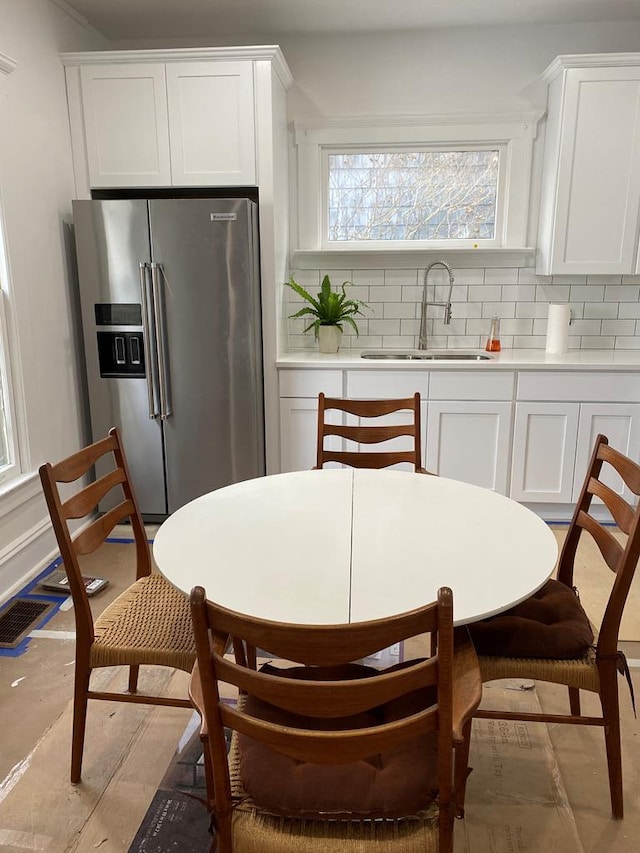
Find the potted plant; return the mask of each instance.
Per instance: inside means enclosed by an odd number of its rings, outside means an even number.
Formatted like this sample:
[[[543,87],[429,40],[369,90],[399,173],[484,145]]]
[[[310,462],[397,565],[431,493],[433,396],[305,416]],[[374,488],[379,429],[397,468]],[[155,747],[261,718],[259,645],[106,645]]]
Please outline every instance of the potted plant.
[[[315,298],[303,287],[296,282],[292,276],[285,284],[291,288],[309,304],[290,316],[290,319],[308,316],[315,317],[304,330],[306,332],[313,328],[316,339],[318,339],[320,351],[324,353],[334,353],[338,351],[343,330],[343,323],[348,323],[355,331],[356,335],[360,334],[353,316],[358,314],[362,315],[361,306],[368,307],[365,303],[359,300],[347,298],[345,287],[352,282],[346,281],[340,286],[341,292],[333,290],[331,284],[329,276],[325,275],[322,282],[320,291]]]

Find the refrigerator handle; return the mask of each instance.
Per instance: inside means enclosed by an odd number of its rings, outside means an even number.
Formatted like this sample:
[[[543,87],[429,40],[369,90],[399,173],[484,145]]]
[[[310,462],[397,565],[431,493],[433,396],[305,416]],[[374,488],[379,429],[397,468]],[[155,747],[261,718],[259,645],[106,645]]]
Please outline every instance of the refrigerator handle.
[[[152,334],[150,319],[152,307],[149,288],[150,284],[148,276],[148,264],[140,261],[139,268],[141,291],[143,334],[143,339],[148,399],[148,419],[155,419],[159,414],[155,405],[156,395],[154,391],[154,383],[155,373],[151,342]]]
[[[161,263],[150,263],[154,311],[155,335],[158,367],[160,406],[160,420],[165,420],[172,414],[168,374],[168,364],[166,338],[165,324],[164,295],[160,279],[159,271],[166,280],[166,275]]]

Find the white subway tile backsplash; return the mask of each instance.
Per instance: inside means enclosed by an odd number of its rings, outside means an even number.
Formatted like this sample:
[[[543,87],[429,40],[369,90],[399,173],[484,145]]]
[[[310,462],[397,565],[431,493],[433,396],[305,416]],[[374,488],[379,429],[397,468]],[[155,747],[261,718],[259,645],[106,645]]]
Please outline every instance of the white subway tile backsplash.
[[[632,318],[636,319],[640,318],[640,302],[622,302],[617,305],[618,315],[619,318]]]
[[[484,269],[480,268],[470,268],[468,269],[454,270],[454,274],[455,284],[464,285],[479,285],[484,284]]]
[[[385,270],[370,270],[364,269],[362,270],[354,270],[350,279],[353,284],[359,287],[368,287],[372,285],[379,286],[383,286],[385,283]]]
[[[402,289],[400,285],[390,285],[386,284],[382,286],[369,286],[369,295],[370,301],[381,302],[400,302],[402,298]]]
[[[516,318],[533,318],[548,317],[548,303],[530,302],[518,302],[516,305]]]
[[[374,335],[400,335],[400,319],[369,319],[369,334]]]
[[[615,344],[615,337],[595,336],[583,336],[581,340],[581,348],[586,349],[613,349]]]
[[[415,319],[417,315],[417,307],[415,303],[399,302],[386,302],[383,307],[383,317],[386,319],[398,318],[399,319]]]
[[[544,349],[549,302],[570,302],[572,319],[568,349],[640,349],[640,276],[537,276],[532,268],[485,268],[453,270],[455,279],[452,294],[452,322],[444,325],[442,306],[428,306],[427,327],[429,348],[484,348],[489,331],[491,317],[501,317],[501,341],[503,350],[513,347]],[[346,323],[341,347],[346,348],[414,348],[418,344],[424,271],[417,269],[332,270],[328,272],[334,288],[346,281],[354,282],[347,289],[348,297],[367,303],[362,316],[356,316],[360,337]],[[318,349],[313,332],[303,332],[312,317],[286,320],[290,349]],[[446,301],[449,285],[447,270],[435,267],[429,275],[428,298],[434,301]],[[290,271],[297,282],[315,295],[320,287],[323,270],[294,270]],[[285,287],[282,309],[284,318],[298,311],[305,302],[291,290]]]
[[[594,318],[605,319],[615,319],[618,315],[618,304],[613,302],[596,302],[592,303],[584,303],[583,314],[584,319],[590,319]]]
[[[604,299],[608,302],[620,302],[618,303],[637,302],[640,300],[640,286],[622,283],[622,285],[609,285],[605,286],[605,294]]]
[[[535,299],[535,285],[519,285],[503,285],[502,290],[502,301],[512,301],[516,302],[523,301],[531,301]]]
[[[640,335],[636,335],[627,337],[625,336],[615,337],[615,349],[640,349]]]
[[[590,284],[585,285],[571,285],[570,292],[570,301],[595,302],[602,302],[604,299],[604,285]]]
[[[616,336],[621,335],[634,335],[636,330],[636,321],[633,319],[602,319],[601,334],[604,335],[612,335]]]
[[[510,335],[531,335],[533,331],[533,320],[529,319],[506,319],[501,321],[500,330],[501,334]]]
[[[518,280],[518,272],[517,268],[485,268],[484,284],[489,285],[514,285]]]
[[[536,286],[536,301],[540,301],[548,303],[555,302],[569,302],[570,285],[546,284],[541,284]]]
[[[502,297],[502,287],[498,284],[493,285],[471,286],[469,288],[469,301],[492,302],[500,302]]]

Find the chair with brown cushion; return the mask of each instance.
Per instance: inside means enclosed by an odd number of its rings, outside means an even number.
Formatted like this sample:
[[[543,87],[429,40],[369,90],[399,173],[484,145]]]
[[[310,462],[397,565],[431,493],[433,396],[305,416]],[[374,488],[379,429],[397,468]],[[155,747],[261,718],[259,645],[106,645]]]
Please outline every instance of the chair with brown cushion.
[[[618,635],[621,618],[640,552],[640,504],[631,505],[603,481],[614,470],[634,495],[640,495],[640,465],[609,446],[606,437],[598,434],[587,474],[559,559],[557,580],[551,580],[534,596],[506,613],[470,626],[470,632],[479,655],[483,682],[506,678],[523,678],[568,685],[570,715],[533,714],[480,710],[476,717],[604,726],[612,811],[615,819],[624,816],[617,674],[628,670],[624,656],[618,649]],[[574,564],[579,540],[585,530],[593,538],[605,563],[613,573],[612,586],[595,645],[592,628],[574,589]],[[594,516],[592,502],[593,497],[600,499],[627,540],[623,544]],[[579,689],[598,693],[603,715],[592,717],[581,714]]]
[[[188,697],[155,696],[137,693],[139,665],[160,665],[191,672],[196,658],[188,598],[174,588],[160,575],[152,572],[151,554],[140,512],[133,491],[119,432],[115,427],[107,436],[54,465],[47,463],[40,467],[40,476],[52,523],[70,586],[75,612],[76,640],[71,782],[80,782],[88,699],[93,699],[185,707],[191,707]],[[132,549],[136,567],[135,581],[94,620],[82,578],[80,558],[97,550],[105,541],[116,525],[129,520],[135,543]],[[90,675],[95,668],[129,666],[128,693],[118,693],[90,690]],[[97,463],[104,466],[108,472],[87,485],[84,479]],[[118,503],[103,514],[98,514],[98,504],[107,496]],[[74,537],[71,533],[68,522],[80,519],[88,520]]]
[[[201,736],[214,776],[208,779],[207,791],[216,833],[211,849],[224,853],[283,853],[290,850],[299,853],[363,853],[371,848],[398,852],[452,851],[454,805],[452,747],[470,736],[471,718],[480,701],[481,688],[476,656],[465,629],[456,629],[455,653],[451,590],[440,589],[437,603],[395,617],[370,622],[330,626],[290,625],[245,617],[207,602],[204,589],[196,586],[190,595],[198,658],[191,681],[191,697],[203,720]],[[435,630],[439,636],[437,656],[408,661],[381,671],[355,662],[404,639]],[[255,670],[227,654],[231,637],[235,646],[248,644],[277,659]],[[229,685],[239,690],[237,707],[228,703]],[[229,755],[225,739],[225,726],[233,731]]]
[[[411,398],[380,400],[359,400],[325,397],[324,393],[319,393],[318,404],[317,458],[315,469],[321,469],[328,461],[359,468],[384,468],[400,463],[410,463],[416,472],[429,474],[422,466],[420,408],[420,396],[418,392]],[[335,424],[327,420],[326,413],[333,410],[362,419],[375,419],[401,412],[411,412],[411,418],[404,423],[390,424]],[[405,450],[384,448],[373,451],[360,451],[353,446],[357,444],[372,445],[409,436],[412,446]],[[335,450],[325,447],[325,438],[334,436],[350,441],[346,450]]]

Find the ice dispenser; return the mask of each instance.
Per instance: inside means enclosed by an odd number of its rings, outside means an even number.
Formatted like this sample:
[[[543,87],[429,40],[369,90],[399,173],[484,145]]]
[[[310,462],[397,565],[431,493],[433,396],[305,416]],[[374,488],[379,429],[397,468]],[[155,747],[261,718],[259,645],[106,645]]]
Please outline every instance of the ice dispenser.
[[[100,376],[104,378],[115,378],[120,377],[141,378],[145,376],[144,352],[141,308],[140,304],[95,304],[95,324],[99,327],[110,326],[109,330],[98,328],[97,335],[98,356]],[[139,327],[134,331],[123,327]]]

